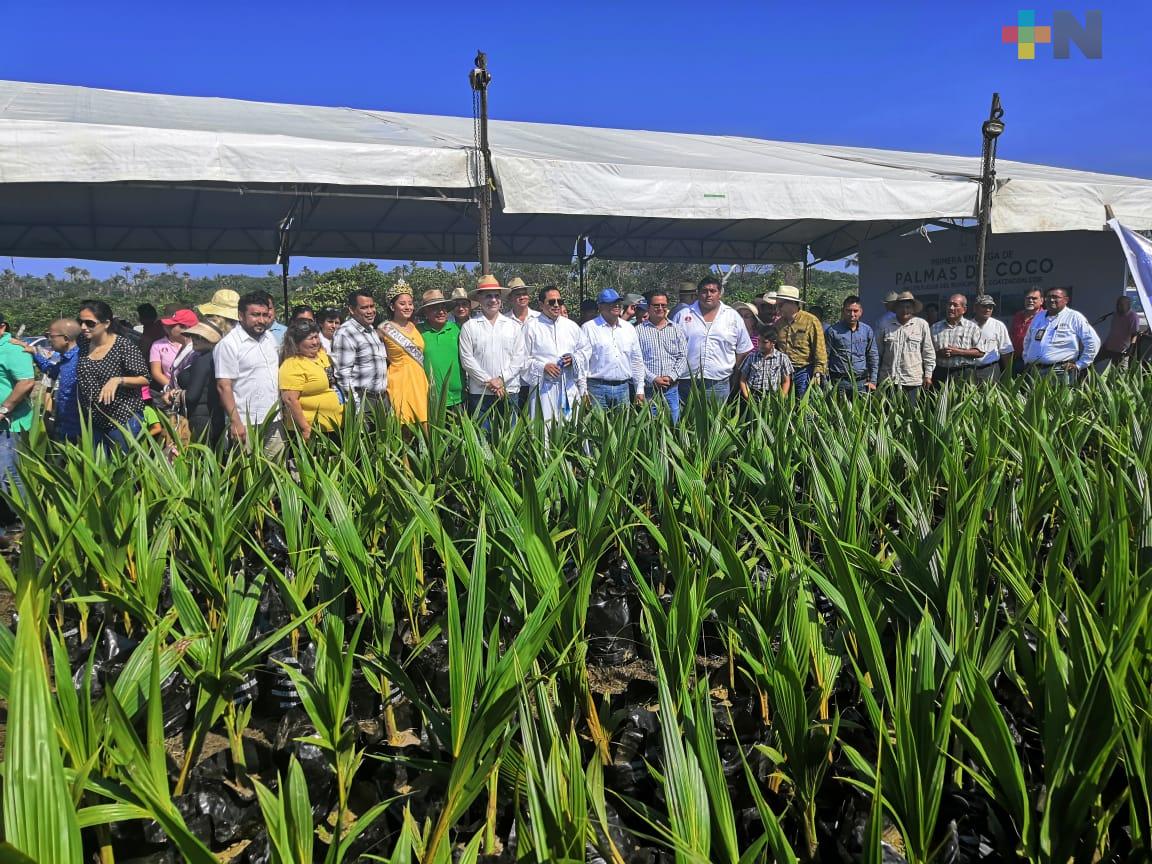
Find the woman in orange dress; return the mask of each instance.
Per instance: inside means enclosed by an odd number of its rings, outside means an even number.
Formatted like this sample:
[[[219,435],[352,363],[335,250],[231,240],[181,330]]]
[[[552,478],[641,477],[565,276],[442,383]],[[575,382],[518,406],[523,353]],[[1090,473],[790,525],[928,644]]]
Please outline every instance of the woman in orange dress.
[[[403,424],[420,423],[427,426],[429,412],[428,401],[429,385],[424,363],[424,339],[413,320],[415,306],[411,288],[401,280],[386,295],[391,317],[379,325],[378,332],[386,347],[388,363],[388,381],[387,388],[392,408]]]

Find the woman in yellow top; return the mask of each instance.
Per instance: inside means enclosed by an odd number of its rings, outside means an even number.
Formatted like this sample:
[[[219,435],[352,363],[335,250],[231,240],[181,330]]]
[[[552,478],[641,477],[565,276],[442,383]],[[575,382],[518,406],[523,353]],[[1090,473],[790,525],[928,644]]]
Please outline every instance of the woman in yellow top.
[[[306,441],[315,429],[325,432],[332,432],[340,427],[343,417],[342,398],[334,383],[333,370],[330,360],[321,346],[319,325],[309,319],[296,319],[287,327],[281,351],[281,365],[279,369],[279,383],[286,424],[296,427]]]
[[[425,370],[424,350],[425,344],[422,335],[413,321],[415,306],[411,288],[401,280],[386,295],[391,317],[379,325],[378,332],[386,347],[388,363],[388,379],[387,388],[392,408],[402,422],[427,424],[429,415],[428,400],[429,383]]]

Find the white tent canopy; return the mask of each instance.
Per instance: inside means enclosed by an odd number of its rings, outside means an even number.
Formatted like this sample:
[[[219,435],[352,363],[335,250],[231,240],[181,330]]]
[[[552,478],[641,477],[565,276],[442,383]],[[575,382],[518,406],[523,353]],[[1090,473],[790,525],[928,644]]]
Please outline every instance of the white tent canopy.
[[[282,248],[294,256],[451,260],[477,259],[473,119],[121,92],[69,86],[0,82],[0,254],[164,262],[272,262]],[[793,143],[745,138],[492,121],[489,135],[496,183],[492,260],[569,262],[577,236],[587,236],[596,256],[620,259],[715,262],[796,261],[810,252],[822,259],[842,257],[868,239],[933,220],[972,218],[977,210],[979,159]],[[1152,181],[1000,161],[992,228],[1000,232],[1102,229],[1106,203],[1132,228],[1152,229]],[[278,228],[290,218],[291,230],[283,237]]]

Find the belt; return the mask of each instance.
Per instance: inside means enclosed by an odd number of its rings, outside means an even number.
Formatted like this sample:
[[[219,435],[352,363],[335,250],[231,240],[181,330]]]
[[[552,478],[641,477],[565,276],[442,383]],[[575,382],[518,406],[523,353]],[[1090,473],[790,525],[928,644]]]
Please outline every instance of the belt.
[[[586,380],[590,383],[615,386],[623,385],[631,383],[631,379],[613,380],[591,377]]]
[[[998,365],[998,361],[992,361],[994,362],[974,367],[979,370],[990,368]]]
[[[1057,367],[1065,367],[1067,364],[1075,362],[1072,360],[1065,361],[1059,361],[1051,363],[1033,363],[1032,365],[1037,368],[1046,369]]]

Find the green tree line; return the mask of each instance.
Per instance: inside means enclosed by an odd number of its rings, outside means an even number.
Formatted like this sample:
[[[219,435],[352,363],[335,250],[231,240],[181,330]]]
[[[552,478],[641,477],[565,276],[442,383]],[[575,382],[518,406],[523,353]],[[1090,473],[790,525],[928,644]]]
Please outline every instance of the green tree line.
[[[117,316],[135,322],[135,306],[147,302],[160,308],[169,303],[195,305],[207,301],[217,289],[228,288],[241,294],[254,290],[266,290],[279,301],[284,292],[279,274],[274,269],[261,276],[234,274],[194,277],[171,264],[155,269],[125,265],[114,276],[95,279],[87,269],[77,266],[65,267],[61,278],[51,273],[40,276],[18,274],[11,269],[0,270],[0,313],[16,327],[23,325],[28,334],[42,333],[54,318],[74,316],[81,300],[94,297],[108,301]],[[800,264],[726,267],[592,260],[585,265],[584,296],[593,296],[604,287],[613,287],[624,293],[644,293],[658,287],[674,287],[682,281],[697,281],[709,272],[723,276],[729,301],[746,300],[784,284],[801,285],[803,276]],[[319,272],[306,267],[288,278],[290,304],[307,303],[315,307],[343,305],[348,290],[362,284],[380,295],[401,278],[418,294],[433,287],[449,293],[456,288],[472,288],[479,273],[476,265],[424,265],[414,262],[383,270],[371,262],[359,262],[348,267]],[[533,286],[554,285],[560,288],[573,309],[581,300],[578,265],[497,263],[491,268],[503,284],[517,275]],[[808,299],[811,310],[825,319],[835,317],[842,298],[858,290],[857,276],[850,272],[809,270]]]

